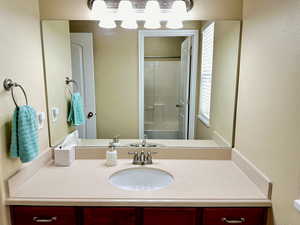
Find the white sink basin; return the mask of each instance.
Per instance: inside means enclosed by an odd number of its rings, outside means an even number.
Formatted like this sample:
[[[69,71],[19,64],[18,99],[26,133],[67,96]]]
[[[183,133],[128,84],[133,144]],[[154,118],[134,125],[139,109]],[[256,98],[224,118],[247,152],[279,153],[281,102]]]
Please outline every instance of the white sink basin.
[[[115,173],[110,176],[109,181],[112,185],[125,190],[132,190],[136,191],[145,190],[156,190],[161,189],[167,186],[172,183],[174,179],[172,175],[165,171],[159,169],[149,168],[145,168],[139,167],[141,168],[132,168],[119,171]]]

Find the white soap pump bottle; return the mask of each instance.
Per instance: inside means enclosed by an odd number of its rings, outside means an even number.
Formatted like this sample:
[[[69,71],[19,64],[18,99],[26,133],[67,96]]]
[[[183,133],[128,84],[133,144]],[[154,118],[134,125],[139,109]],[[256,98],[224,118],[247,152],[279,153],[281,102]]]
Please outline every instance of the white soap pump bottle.
[[[109,149],[106,153],[106,166],[112,167],[113,166],[117,165],[117,151],[114,144],[112,143],[110,143],[109,148]]]

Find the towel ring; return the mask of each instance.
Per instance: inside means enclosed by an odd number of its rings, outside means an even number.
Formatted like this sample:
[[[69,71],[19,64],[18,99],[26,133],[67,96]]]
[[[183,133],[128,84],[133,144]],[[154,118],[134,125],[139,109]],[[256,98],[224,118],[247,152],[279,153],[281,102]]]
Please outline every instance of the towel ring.
[[[76,84],[75,85],[78,90],[79,88],[77,81],[73,79],[71,79],[68,77],[66,77],[66,81],[65,81],[68,86],[70,83]]]
[[[5,79],[3,83],[4,89],[7,91],[11,91],[12,98],[16,107],[19,107],[16,101],[14,94],[14,87],[19,87],[22,91],[24,95],[26,101],[26,105],[28,105],[28,99],[24,88],[19,84],[15,82],[14,82],[10,79]]]

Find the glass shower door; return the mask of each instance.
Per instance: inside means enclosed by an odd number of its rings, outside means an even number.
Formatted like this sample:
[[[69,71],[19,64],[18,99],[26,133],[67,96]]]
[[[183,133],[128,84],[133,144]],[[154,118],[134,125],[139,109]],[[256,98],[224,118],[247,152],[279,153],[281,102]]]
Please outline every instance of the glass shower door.
[[[181,65],[180,61],[164,61],[158,60],[156,61],[145,61],[145,83],[144,116],[145,119],[144,124],[145,135],[150,139],[179,139],[179,121],[178,110],[175,105],[178,103],[179,91],[179,78]]]

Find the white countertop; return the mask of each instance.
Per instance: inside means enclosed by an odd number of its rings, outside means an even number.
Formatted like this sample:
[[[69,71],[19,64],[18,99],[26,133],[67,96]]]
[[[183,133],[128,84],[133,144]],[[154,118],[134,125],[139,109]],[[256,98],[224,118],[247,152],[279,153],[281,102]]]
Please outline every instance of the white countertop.
[[[174,178],[174,182],[165,188],[154,191],[128,191],[117,188],[108,182],[109,176],[119,170],[127,168],[138,167],[131,164],[131,160],[126,159],[118,160],[118,165],[114,167],[105,167],[105,160],[76,160],[71,167],[56,167],[52,164],[42,168],[24,183],[20,185],[14,194],[7,199],[6,203],[12,205],[16,204],[60,205],[89,205],[110,206],[114,205],[121,206],[129,205],[136,206],[211,206],[270,206],[270,201],[250,179],[230,160],[155,160],[151,167],[162,169],[172,174]]]

